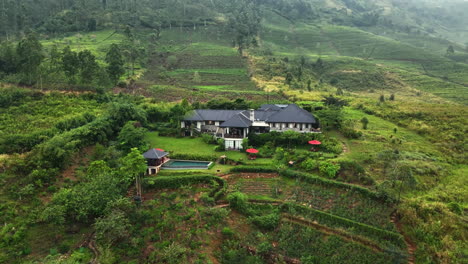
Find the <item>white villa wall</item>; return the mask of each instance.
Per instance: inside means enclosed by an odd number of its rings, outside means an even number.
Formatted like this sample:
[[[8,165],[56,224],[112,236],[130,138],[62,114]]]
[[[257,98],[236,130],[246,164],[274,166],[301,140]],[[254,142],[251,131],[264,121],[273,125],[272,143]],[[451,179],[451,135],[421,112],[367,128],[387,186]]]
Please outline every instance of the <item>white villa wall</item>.
[[[234,149],[238,150],[242,148],[242,139],[225,139],[225,148],[228,149]]]

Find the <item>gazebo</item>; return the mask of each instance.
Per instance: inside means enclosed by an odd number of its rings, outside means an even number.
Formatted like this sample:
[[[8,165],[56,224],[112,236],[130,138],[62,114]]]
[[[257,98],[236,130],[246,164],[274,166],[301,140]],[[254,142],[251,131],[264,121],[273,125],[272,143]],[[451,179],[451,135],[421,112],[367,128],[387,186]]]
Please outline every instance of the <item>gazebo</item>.
[[[143,154],[144,157],[147,161],[148,169],[148,173],[149,175],[158,173],[160,169],[161,166],[168,161],[170,161],[168,157],[169,153],[164,151],[164,150],[156,148],[152,148]]]

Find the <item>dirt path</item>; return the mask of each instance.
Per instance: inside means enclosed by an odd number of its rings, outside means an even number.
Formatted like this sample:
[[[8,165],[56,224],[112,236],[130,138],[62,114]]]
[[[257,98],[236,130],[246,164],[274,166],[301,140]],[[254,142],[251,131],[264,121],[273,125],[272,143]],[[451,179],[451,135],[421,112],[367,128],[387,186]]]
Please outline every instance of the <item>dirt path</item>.
[[[82,241],[78,247],[78,248],[85,247],[89,248],[92,252],[93,254],[93,258],[90,260],[89,264],[97,264],[99,263],[98,258],[100,255],[99,251],[97,248],[95,240],[95,233],[93,232],[86,236],[86,238]]]
[[[408,264],[414,264],[415,262],[415,257],[414,253],[416,250],[416,245],[406,234],[403,230],[402,227],[401,222],[400,222],[396,213],[393,213],[391,217],[391,222],[395,224],[396,227],[398,232],[403,236],[405,243],[407,247],[407,251],[409,256],[408,259]]]
[[[357,243],[369,248],[376,252],[382,252],[384,251],[380,246],[373,242],[369,240],[362,237],[353,235],[346,232],[335,229],[330,228],[326,226],[321,225],[316,222],[314,222],[298,217],[287,214],[282,214],[282,220],[294,223],[302,226],[311,227],[318,230],[323,233],[330,235],[335,235],[347,241]]]
[[[342,146],[342,153],[339,155],[345,155],[343,154],[349,153],[349,149],[346,143],[345,142],[341,142]]]
[[[296,258],[292,258],[275,253],[272,252],[268,253],[258,253],[257,249],[255,247],[249,246],[241,246],[244,247],[251,255],[255,255],[260,256],[268,262],[266,263],[283,263],[283,262],[287,264],[300,264],[301,262],[300,260]]]

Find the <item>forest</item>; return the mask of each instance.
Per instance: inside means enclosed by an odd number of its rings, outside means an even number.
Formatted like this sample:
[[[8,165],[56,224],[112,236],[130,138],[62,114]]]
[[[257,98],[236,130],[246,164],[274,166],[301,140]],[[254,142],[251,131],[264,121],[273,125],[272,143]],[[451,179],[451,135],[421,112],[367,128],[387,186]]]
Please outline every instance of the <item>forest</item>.
[[[468,263],[468,183],[467,144],[468,117],[468,22],[466,1],[315,0],[0,0],[0,263],[280,263]],[[294,124],[286,131],[251,131],[242,138],[240,151],[228,148],[228,137],[204,128],[216,125],[207,120],[202,129],[184,122],[198,109],[222,110],[226,113],[274,106],[279,108],[294,104],[317,120],[320,129],[305,133]],[[167,154],[169,159],[152,175],[150,161],[142,155],[152,148]],[[206,167],[171,168],[173,162],[206,163]]]

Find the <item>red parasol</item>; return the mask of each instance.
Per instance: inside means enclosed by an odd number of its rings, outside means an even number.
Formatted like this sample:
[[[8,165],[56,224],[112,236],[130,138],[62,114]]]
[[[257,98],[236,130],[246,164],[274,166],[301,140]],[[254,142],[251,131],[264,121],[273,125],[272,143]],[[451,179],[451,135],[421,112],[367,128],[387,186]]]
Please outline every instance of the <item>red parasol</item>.
[[[161,151],[165,151],[163,149],[159,148],[155,148],[155,150]]]
[[[321,142],[317,140],[314,140],[307,142],[312,145],[321,145]]]
[[[252,148],[250,149],[245,150],[247,151],[245,152],[250,153],[254,154],[260,152],[256,149]]]

